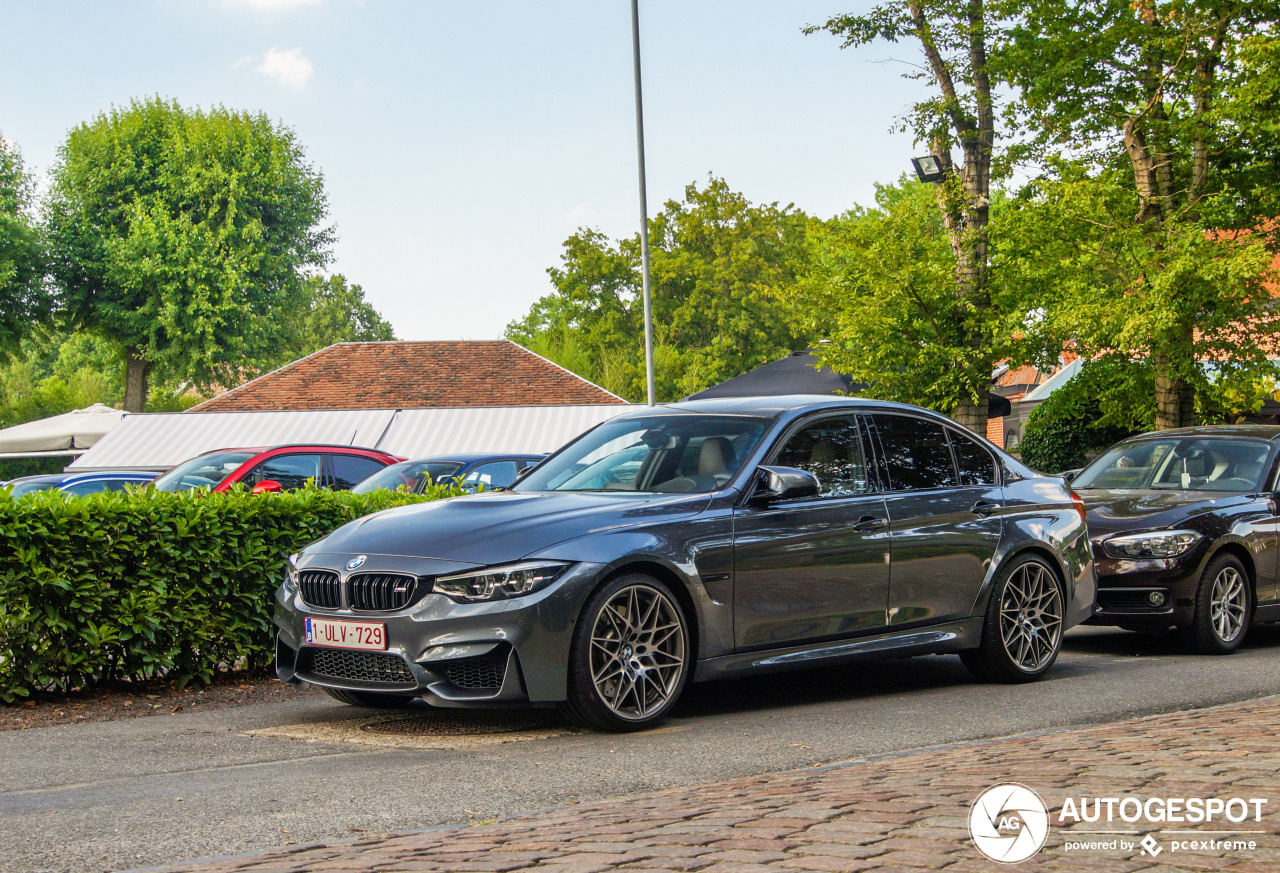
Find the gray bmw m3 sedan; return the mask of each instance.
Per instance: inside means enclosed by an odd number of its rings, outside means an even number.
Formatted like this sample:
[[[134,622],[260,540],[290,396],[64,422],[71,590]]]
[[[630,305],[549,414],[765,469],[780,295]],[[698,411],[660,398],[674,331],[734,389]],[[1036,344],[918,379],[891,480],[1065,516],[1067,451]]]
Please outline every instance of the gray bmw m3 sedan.
[[[292,556],[276,600],[276,671],[282,682],[318,684],[340,701],[367,706],[397,706],[418,698],[441,707],[556,706],[580,725],[607,730],[640,730],[667,716],[687,683],[885,655],[956,653],[980,679],[1010,682],[1034,680],[1052,667],[1066,629],[1093,615],[1096,584],[1082,505],[1061,479],[1040,476],[942,416],[912,406],[847,398],[797,396],[700,401],[636,409],[599,425],[536,466],[510,489],[382,511],[349,523]]]

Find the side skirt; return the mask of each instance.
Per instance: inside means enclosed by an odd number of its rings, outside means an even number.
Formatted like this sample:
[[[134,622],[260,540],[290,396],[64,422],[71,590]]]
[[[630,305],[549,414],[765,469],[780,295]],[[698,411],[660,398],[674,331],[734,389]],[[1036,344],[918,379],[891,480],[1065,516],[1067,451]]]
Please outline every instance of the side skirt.
[[[845,641],[828,641],[796,647],[733,654],[699,661],[692,680],[697,682],[770,671],[826,666],[866,658],[906,655],[952,653],[979,647],[984,617],[972,617],[934,626],[900,631]]]

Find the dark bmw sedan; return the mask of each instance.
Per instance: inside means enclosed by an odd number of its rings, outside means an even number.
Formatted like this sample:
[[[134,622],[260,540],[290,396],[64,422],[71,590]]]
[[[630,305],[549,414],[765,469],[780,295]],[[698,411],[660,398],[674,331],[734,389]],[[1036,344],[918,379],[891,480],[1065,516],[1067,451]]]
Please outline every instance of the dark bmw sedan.
[[[576,722],[599,729],[632,730],[649,725],[667,714],[688,682],[832,663],[864,656],[957,653],[979,677],[1015,683],[1045,674],[1058,655],[1063,632],[1093,613],[1095,583],[1082,506],[1060,479],[1041,477],[943,417],[909,406],[831,397],[769,397],[701,401],[631,411],[598,426],[544,461],[511,489],[390,510],[351,522],[292,557],[277,602],[277,673],[284,682],[311,682],[353,705],[399,705],[417,697],[437,706],[557,706]]]
[[[1208,654],[1228,654],[1240,646],[1251,623],[1280,620],[1277,580],[1277,530],[1276,459],[1280,428],[1248,425],[1192,428],[1146,434],[1117,444],[1074,477],[1071,484],[1085,501],[1099,580],[1099,612],[1092,621],[1139,631],[1162,631],[1176,626],[1193,649]]]

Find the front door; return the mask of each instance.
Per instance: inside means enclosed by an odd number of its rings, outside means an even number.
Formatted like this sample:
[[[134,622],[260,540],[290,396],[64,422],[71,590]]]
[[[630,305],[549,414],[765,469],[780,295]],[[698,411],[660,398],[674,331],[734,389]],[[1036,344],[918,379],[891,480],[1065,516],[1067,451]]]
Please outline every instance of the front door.
[[[970,616],[1001,538],[1003,494],[998,482],[994,456],[980,443],[936,421],[907,415],[876,413],[872,418],[889,481],[885,496],[892,540],[892,571],[889,593],[889,622],[891,626],[943,621]]]
[[[735,639],[738,650],[787,646],[881,630],[885,627],[889,576],[889,543],[884,499],[872,490],[856,418],[849,414],[812,421],[791,434],[770,457],[769,464],[806,469],[817,475],[823,488],[817,497],[737,508],[734,516]]]

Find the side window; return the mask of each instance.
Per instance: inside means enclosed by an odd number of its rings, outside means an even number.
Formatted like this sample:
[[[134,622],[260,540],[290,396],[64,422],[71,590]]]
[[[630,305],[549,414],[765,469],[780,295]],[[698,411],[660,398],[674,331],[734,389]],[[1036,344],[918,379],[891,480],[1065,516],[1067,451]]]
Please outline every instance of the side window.
[[[822,486],[820,497],[844,497],[865,494],[870,491],[857,423],[853,417],[826,418],[804,427],[789,438],[773,461],[776,465],[804,469],[817,476]]]
[[[996,483],[996,469],[994,459],[988,450],[976,441],[955,430],[948,430],[959,471],[960,484],[965,486],[992,485]]]
[[[322,482],[321,464],[322,456],[317,454],[297,454],[280,456],[261,462],[248,473],[242,481],[250,488],[263,481],[269,480],[276,481],[286,490],[296,489],[304,487],[309,479],[315,479],[318,483]]]
[[[115,483],[109,480],[90,480],[73,484],[60,489],[64,493],[70,495],[85,495],[99,493],[106,490],[119,490],[113,487]]]
[[[921,490],[956,486],[957,477],[943,425],[920,418],[889,414],[875,414],[873,418],[884,453],[892,488],[896,490]]]
[[[464,479],[464,485],[473,485],[482,484],[488,489],[508,487],[514,482],[518,472],[516,462],[510,460],[485,463],[478,466],[469,472]]]
[[[330,458],[333,479],[331,487],[337,490],[349,490],[369,476],[383,469],[383,465],[372,459],[356,455],[334,454]]]

